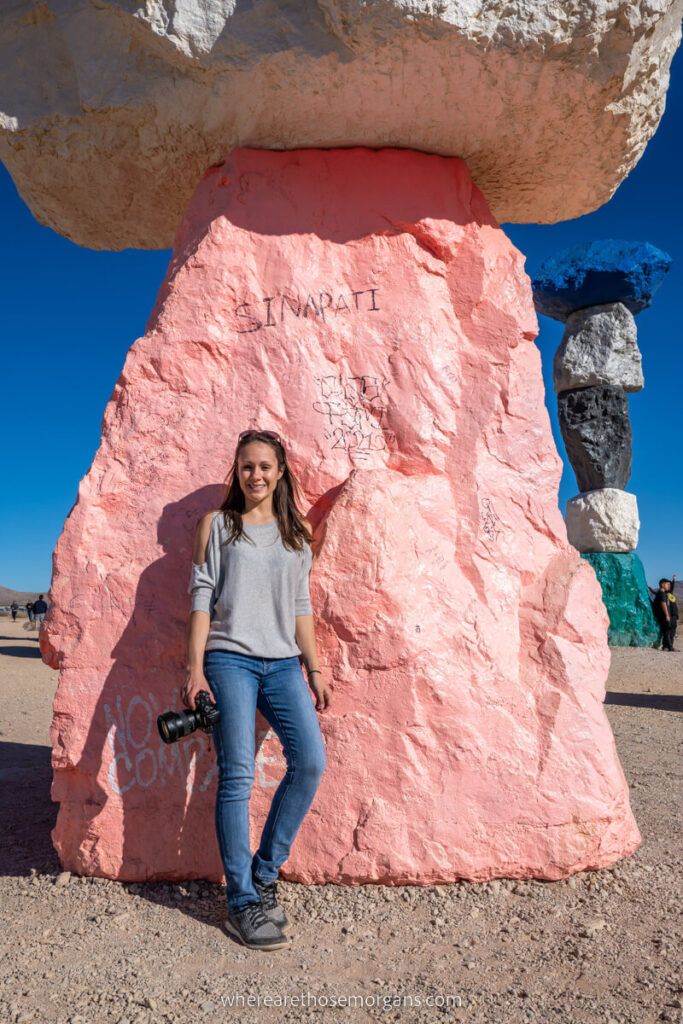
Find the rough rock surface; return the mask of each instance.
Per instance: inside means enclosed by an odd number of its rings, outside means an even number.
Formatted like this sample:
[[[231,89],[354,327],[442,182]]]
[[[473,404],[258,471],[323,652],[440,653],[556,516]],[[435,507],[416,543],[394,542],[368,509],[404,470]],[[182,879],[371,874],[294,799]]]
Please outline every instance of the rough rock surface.
[[[625,488],[631,473],[632,439],[627,396],[621,388],[604,385],[565,391],[558,396],[558,419],[568,458],[576,475],[578,486],[581,492],[604,488]]]
[[[284,434],[316,533],[311,588],[321,662],[334,688],[333,706],[320,716],[328,757],[326,772],[282,876],[305,882],[429,882],[500,876],[559,878],[581,868],[605,866],[636,849],[640,839],[603,704],[609,659],[607,618],[594,572],[569,544],[556,499],[561,470],[546,409],[530,287],[521,256],[496,225],[462,161],[403,151],[308,151],[285,153],[240,150],[203,178],[190,205],[146,335],[133,346],[104,416],[102,443],[55,549],[51,612],[41,635],[42,655],[61,670],[54,715],[54,798],[61,803],[54,839],[65,869],[134,879],[222,877],[214,831],[215,756],[197,734],[167,749],[155,735],[155,714],[179,703],[189,599],[185,593],[195,526],[201,514],[218,506],[239,431],[255,424]],[[255,843],[285,763],[278,742],[270,735],[259,748],[251,809]]]
[[[582,555],[592,566],[601,585],[603,598],[610,620],[608,639],[610,646],[628,646],[651,647],[659,638],[659,630],[653,615],[644,569],[641,561],[635,552],[625,553],[586,553]]]
[[[605,488],[578,495],[566,503],[566,524],[569,541],[579,552],[630,552],[636,549],[640,524],[638,514],[636,496],[621,489]]]
[[[670,269],[672,258],[666,253],[647,242],[605,239],[580,244],[562,251],[544,262],[533,281],[534,302],[538,312],[563,322],[578,309],[620,302],[635,314],[650,306],[653,296]]]
[[[3,708],[0,802],[1,817],[0,932],[4,937],[0,969],[0,1020],[5,1024],[244,1024],[456,1024],[664,1024],[676,1021],[682,994],[680,952],[683,935],[683,866],[679,846],[683,760],[680,755],[682,653],[612,647],[605,705],[644,842],[634,855],[605,870],[581,872],[559,881],[498,880],[437,885],[308,885],[282,880],[278,892],[290,921],[291,944],[275,956],[262,956],[225,937],[225,886],[200,881],[131,883],[72,874],[67,883],[49,839],[57,807],[50,800],[50,749],[46,744],[57,673],[27,653],[35,650],[37,633],[5,618],[0,656]],[[351,997],[335,1011],[331,996]],[[293,999],[306,990],[305,1008]]]
[[[641,354],[637,344],[637,328],[633,314],[623,303],[611,303],[577,311],[569,316],[563,338],[554,358],[554,384],[556,393],[574,388],[605,384],[620,386],[627,392],[637,392],[644,387]]]
[[[635,4],[628,0],[489,0],[485,2],[389,0],[371,4],[350,0],[312,0],[306,3],[234,2],[226,0],[97,0],[14,0],[0,15],[0,155],[38,220],[83,245],[106,249],[169,247],[192,192],[202,173],[235,145],[284,150],[302,147],[397,146],[464,158],[499,221],[548,222],[579,216],[605,203],[641,155],[663,112],[671,59],[679,41],[682,0]]]

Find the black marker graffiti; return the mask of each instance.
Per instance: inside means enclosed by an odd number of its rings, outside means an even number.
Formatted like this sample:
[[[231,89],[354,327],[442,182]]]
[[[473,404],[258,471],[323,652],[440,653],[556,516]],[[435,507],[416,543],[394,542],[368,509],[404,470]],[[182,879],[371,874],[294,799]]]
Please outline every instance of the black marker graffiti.
[[[448,567],[448,561],[442,552],[439,551],[439,547],[435,545],[421,553],[421,557],[429,561],[433,567],[439,570],[439,574],[442,574],[442,570]]]
[[[268,327],[275,327],[295,319],[317,318],[327,323],[327,317],[348,314],[362,314],[379,311],[377,296],[378,288],[368,288],[349,292],[329,291],[325,290],[303,296],[299,293],[291,294],[280,294],[264,297],[259,302],[243,302],[237,305],[234,312],[236,320],[236,330],[238,334],[255,332]]]
[[[482,509],[480,515],[483,532],[491,539],[495,541],[502,530],[498,525],[501,521],[493,507],[491,499],[487,498],[482,498]]]
[[[325,431],[325,438],[332,440],[331,448],[340,448],[361,454],[388,448],[386,443],[395,441],[395,433],[384,426],[388,409],[386,387],[389,382],[388,378],[368,375],[349,377],[341,375],[317,378],[321,397],[313,403],[313,408],[325,417],[329,429]]]

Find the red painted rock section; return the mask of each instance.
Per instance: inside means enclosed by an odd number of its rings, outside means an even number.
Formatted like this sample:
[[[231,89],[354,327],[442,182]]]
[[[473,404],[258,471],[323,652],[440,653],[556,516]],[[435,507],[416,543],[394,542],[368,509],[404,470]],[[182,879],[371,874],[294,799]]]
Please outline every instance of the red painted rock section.
[[[308,883],[429,883],[500,876],[553,878],[609,864],[633,851],[641,842],[602,701],[608,666],[607,617],[593,570],[568,543],[557,497],[561,468],[546,412],[531,293],[522,258],[492,218],[463,162],[404,150],[353,150],[237,151],[200,181],[178,234],[173,258],[145,336],[133,345],[104,416],[102,442],[56,548],[49,617],[41,641],[42,656],[61,671],[54,712],[54,798],[61,803],[54,841],[66,869],[127,879],[223,877],[212,821],[216,770],[203,733],[166,748],[156,734],[155,715],[180,703],[193,534],[199,516],[219,504],[238,433],[249,426],[277,429],[285,436],[317,535],[311,586],[322,663],[334,687],[334,704],[321,718],[328,768],[282,876]],[[252,802],[253,846],[285,763],[271,733],[259,748]]]

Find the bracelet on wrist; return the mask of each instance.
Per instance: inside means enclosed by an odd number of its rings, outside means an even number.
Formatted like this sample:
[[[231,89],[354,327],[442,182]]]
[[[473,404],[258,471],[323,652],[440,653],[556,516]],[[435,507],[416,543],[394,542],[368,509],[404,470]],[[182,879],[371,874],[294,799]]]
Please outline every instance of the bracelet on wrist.
[[[308,674],[309,676],[313,674],[322,674],[320,669],[314,669],[312,670],[308,670]]]

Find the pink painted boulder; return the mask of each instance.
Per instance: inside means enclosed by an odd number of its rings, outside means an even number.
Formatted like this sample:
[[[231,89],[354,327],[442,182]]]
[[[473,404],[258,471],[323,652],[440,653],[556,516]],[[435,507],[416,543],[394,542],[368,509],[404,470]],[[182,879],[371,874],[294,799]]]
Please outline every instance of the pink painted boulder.
[[[206,173],[191,199],[147,333],[131,349],[104,416],[102,443],[58,541],[42,655],[61,675],[54,708],[54,799],[61,803],[53,839],[65,869],[126,879],[223,877],[214,831],[215,757],[202,733],[166,748],[156,734],[156,714],[180,705],[193,533],[199,516],[219,504],[238,433],[250,425],[276,429],[285,436],[316,532],[311,588],[320,655],[334,689],[333,705],[321,718],[329,765],[282,876],[308,883],[429,883],[500,876],[552,878],[607,865],[637,849],[640,839],[602,700],[608,667],[607,618],[594,572],[569,544],[557,497],[561,468],[546,412],[531,293],[521,257],[498,227],[462,161],[403,150],[351,150],[239,151]],[[285,763],[278,742],[259,719],[260,744],[252,802],[253,845]]]

